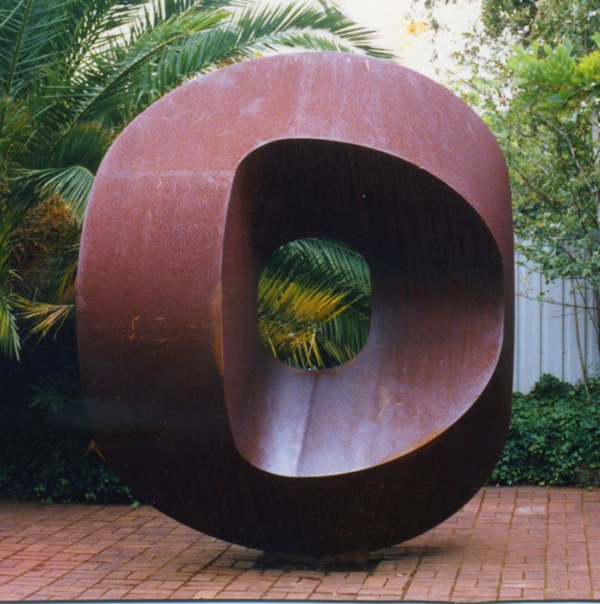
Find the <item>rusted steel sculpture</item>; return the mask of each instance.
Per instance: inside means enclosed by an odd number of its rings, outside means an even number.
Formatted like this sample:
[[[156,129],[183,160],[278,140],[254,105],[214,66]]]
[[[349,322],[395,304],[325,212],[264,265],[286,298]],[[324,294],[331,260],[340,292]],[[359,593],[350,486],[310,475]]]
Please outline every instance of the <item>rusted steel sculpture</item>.
[[[331,554],[379,548],[419,535],[456,512],[486,480],[502,450],[509,423],[512,374],[513,322],[513,251],[509,185],[503,157],[489,130],[470,108],[439,85],[411,71],[380,60],[335,53],[308,53],[272,57],[236,65],[195,80],[167,95],[134,120],[110,149],[97,175],[83,233],[78,296],[78,332],[83,380],[96,441],[112,467],[142,498],[170,516],[211,535],[248,546],[293,554]],[[333,369],[309,372],[277,362],[259,341],[256,312],[257,280],[263,263],[282,243],[309,236],[345,241],[363,255],[370,267],[373,293],[371,334],[365,347],[351,362]]]

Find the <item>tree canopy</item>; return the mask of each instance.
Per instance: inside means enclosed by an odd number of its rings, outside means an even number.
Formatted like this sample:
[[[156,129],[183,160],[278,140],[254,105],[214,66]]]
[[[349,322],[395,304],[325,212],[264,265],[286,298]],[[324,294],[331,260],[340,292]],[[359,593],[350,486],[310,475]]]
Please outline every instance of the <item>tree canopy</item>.
[[[544,276],[549,283],[560,278],[572,281],[574,292],[586,292],[584,310],[589,313],[597,330],[600,305],[600,267],[598,110],[600,106],[600,8],[595,0],[482,0],[480,22],[466,35],[464,46],[455,56],[465,75],[454,79],[454,88],[478,111],[497,137],[509,165],[513,195],[513,211],[517,248]],[[426,0],[427,7],[433,15],[439,0]]]

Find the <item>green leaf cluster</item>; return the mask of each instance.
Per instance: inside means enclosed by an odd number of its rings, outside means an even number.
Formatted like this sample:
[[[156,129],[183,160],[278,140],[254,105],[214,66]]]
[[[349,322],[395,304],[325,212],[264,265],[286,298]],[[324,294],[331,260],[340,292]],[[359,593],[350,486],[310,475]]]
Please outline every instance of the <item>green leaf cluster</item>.
[[[80,382],[78,376],[70,375],[66,372],[62,373],[54,373],[39,379],[31,387],[34,392],[31,404],[32,407],[38,406],[42,409],[46,410],[49,415],[54,414],[63,410],[66,405],[73,401],[81,399],[82,395]]]
[[[3,429],[0,435],[0,498],[17,499],[36,499],[47,503],[60,502],[135,503],[135,498],[106,465],[92,445],[91,434],[81,399],[73,326],[70,322],[57,336],[57,340],[47,339],[34,349],[31,342],[26,343],[22,363],[15,363],[0,357],[0,382],[3,386],[0,401],[0,413],[3,418]]]
[[[552,375],[543,375],[529,394],[514,393],[512,417],[505,449],[488,483],[494,485],[600,485],[600,379],[590,379],[587,388],[582,384],[574,385],[562,382]],[[28,419],[4,447],[0,460],[0,498],[40,500],[47,503],[62,502],[137,503],[134,495],[112,472],[89,446],[90,438],[77,398],[70,398],[64,407],[42,418],[39,406],[22,408]],[[70,416],[67,431],[55,431]]]
[[[550,115],[513,103],[508,110],[490,110],[485,117],[502,147],[510,169],[513,198],[513,215],[515,232],[520,241],[518,248],[529,261],[533,262],[549,282],[559,278],[572,280],[575,289],[598,289],[600,282],[600,257],[596,199],[599,181],[595,168],[594,148],[590,141],[589,112],[574,112],[567,118],[560,114]]]
[[[129,488],[123,484],[96,454],[92,452],[87,453],[84,439],[59,443],[45,443],[41,446],[28,441],[29,449],[12,451],[0,458],[0,499],[38,500],[44,503],[128,503],[136,506],[137,501]]]
[[[11,0],[0,0],[0,354],[18,359],[23,335],[32,332],[42,337],[61,324],[74,309],[79,231],[96,171],[110,144],[124,127],[149,104],[187,80],[237,62],[288,49],[353,51],[383,57],[392,56],[370,44],[374,33],[353,23],[331,0],[300,0],[279,4],[246,0]],[[62,231],[74,221],[77,227],[71,240],[42,254],[32,231],[44,224],[50,232]]]
[[[363,257],[347,245],[332,240],[308,238],[291,242],[281,247],[269,259],[261,275],[258,290],[258,323],[261,340],[274,356],[286,363],[308,369],[321,369],[340,365],[354,358],[364,346],[369,334],[371,314],[371,286],[369,268]]]
[[[575,54],[573,45],[569,40],[554,47],[540,46],[540,41],[536,39],[530,47],[519,45],[514,47],[515,55],[509,58],[506,64],[508,69],[515,75],[515,100],[551,114],[553,110],[577,109],[580,102],[596,105],[597,97],[600,93],[600,50],[596,49],[580,58]],[[600,32],[591,36],[597,46],[600,46]]]
[[[454,89],[481,114],[498,140],[508,162],[513,196],[513,214],[517,248],[529,266],[542,273],[549,284],[558,279],[567,279],[571,284],[573,300],[581,293],[587,302],[577,307],[578,317],[584,312],[595,327],[597,341],[600,314],[600,143],[598,132],[600,121],[600,49],[600,10],[596,0],[483,0],[481,19],[465,37],[464,44],[456,55],[462,76],[452,75]],[[432,15],[439,1],[430,0]]]
[[[508,438],[504,451],[490,479],[491,484],[511,485],[516,484],[541,485],[571,485],[581,482],[589,482],[594,475],[600,480],[600,379],[589,379],[587,387],[583,384],[573,385],[559,381],[556,377],[548,374],[541,377],[529,394],[515,393],[513,397],[513,411]]]

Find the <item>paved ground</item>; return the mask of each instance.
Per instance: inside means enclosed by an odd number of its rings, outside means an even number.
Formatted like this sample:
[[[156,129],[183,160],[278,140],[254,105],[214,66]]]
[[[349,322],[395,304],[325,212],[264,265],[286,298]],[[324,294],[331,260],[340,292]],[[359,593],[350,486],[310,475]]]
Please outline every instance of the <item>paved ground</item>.
[[[0,600],[93,599],[186,599],[191,598],[361,600],[435,600],[600,599],[600,490],[529,488],[487,488],[456,515],[432,531],[403,544],[373,553],[368,568],[355,571],[265,567],[258,551],[230,545],[188,529],[148,507],[134,509],[124,506],[47,505],[0,502]]]

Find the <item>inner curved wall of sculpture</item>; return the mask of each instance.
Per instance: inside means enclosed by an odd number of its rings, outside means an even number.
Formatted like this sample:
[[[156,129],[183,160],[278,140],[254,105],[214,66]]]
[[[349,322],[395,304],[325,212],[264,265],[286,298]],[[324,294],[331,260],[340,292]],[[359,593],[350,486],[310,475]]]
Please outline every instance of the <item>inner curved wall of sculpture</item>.
[[[144,500],[186,524],[226,540],[280,552],[322,554],[373,549],[400,542],[433,527],[459,509],[486,480],[502,450],[508,428],[512,379],[513,263],[510,195],[505,162],[488,128],[463,102],[429,79],[388,62],[337,53],[308,53],[273,57],[240,64],[193,81],[163,98],[132,122],[109,151],[96,177],[82,239],[77,314],[82,376],[96,441],[113,468]],[[282,244],[304,237],[326,237],[346,242],[364,256],[370,267],[373,291],[371,332],[365,348],[350,362],[332,369],[309,372],[275,360],[260,343],[256,313],[258,275],[267,257]]]
[[[434,177],[393,156],[354,145],[308,139],[287,139],[262,146],[246,157],[237,170],[228,211],[223,258],[223,347],[225,398],[236,446],[245,459],[265,470],[288,476],[316,476],[363,470],[415,450],[456,421],[473,404],[490,379],[501,349],[503,314],[502,264],[497,246],[485,224],[462,198]],[[258,341],[255,303],[257,278],[265,258],[284,243],[306,237],[322,237],[344,241],[364,256],[370,266],[373,292],[371,333],[364,351],[347,366],[322,372],[294,370],[277,361]]]

